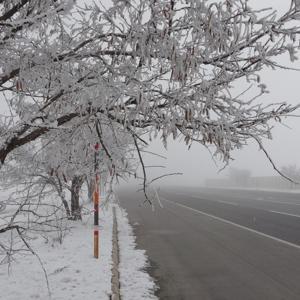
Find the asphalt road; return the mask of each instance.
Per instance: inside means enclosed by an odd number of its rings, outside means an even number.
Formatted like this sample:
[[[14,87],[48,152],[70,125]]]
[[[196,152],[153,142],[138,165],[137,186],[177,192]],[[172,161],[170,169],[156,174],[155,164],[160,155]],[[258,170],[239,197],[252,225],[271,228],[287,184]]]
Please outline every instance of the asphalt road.
[[[187,188],[164,188],[159,193],[163,209],[156,201],[154,212],[148,204],[143,204],[143,195],[132,190],[120,190],[118,194],[121,204],[128,211],[130,223],[134,226],[138,247],[146,250],[151,264],[149,271],[157,281],[160,288],[157,293],[160,299],[185,300],[278,300],[300,300],[300,195],[296,194],[250,191],[239,191]]]

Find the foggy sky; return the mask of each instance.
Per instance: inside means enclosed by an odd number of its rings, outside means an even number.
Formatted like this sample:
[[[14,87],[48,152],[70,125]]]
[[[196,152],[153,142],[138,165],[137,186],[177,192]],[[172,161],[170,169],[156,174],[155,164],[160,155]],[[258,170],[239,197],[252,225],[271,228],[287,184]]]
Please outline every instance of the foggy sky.
[[[150,149],[167,157],[167,160],[148,158],[147,165],[156,165],[160,163],[166,165],[165,169],[158,170],[148,169],[149,177],[159,176],[164,173],[183,172],[183,176],[170,177],[160,180],[160,184],[193,185],[202,184],[205,178],[227,176],[228,172],[228,168],[219,173],[223,164],[217,161],[217,165],[215,164],[207,150],[202,146],[196,143],[188,150],[184,143],[174,142],[170,140],[167,152],[163,147],[160,141],[155,141],[151,143]],[[292,118],[287,120],[283,120],[284,125],[277,123],[273,131],[273,141],[265,140],[264,145],[269,152],[273,160],[279,168],[285,165],[294,164],[300,165],[300,118]],[[275,70],[275,71],[268,70],[261,73],[262,81],[267,84],[270,93],[259,99],[261,101],[270,103],[287,102],[293,104],[300,103],[300,73],[296,71]],[[254,176],[278,175],[274,170],[262,151],[259,151],[258,146],[251,142],[248,146],[241,150],[233,152],[232,156],[234,158],[229,167],[242,168],[249,169]],[[288,8],[290,1],[286,0],[250,0],[249,2],[252,8],[272,7],[282,13]],[[300,61],[291,64],[287,57],[281,57],[278,62],[300,69]],[[300,109],[298,113],[300,116]]]

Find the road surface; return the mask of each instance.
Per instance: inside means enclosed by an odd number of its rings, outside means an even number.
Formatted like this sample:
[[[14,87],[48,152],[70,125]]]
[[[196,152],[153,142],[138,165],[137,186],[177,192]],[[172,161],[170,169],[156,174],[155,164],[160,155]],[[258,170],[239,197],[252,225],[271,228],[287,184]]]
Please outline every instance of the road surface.
[[[132,190],[120,190],[118,194],[121,204],[128,211],[130,223],[134,226],[138,247],[146,250],[151,264],[149,271],[157,281],[160,288],[157,294],[161,300],[251,300],[300,300],[300,195],[296,194],[250,191],[179,188],[164,188],[159,192],[162,208],[154,201],[155,210],[153,212],[149,206],[143,203],[143,195]]]

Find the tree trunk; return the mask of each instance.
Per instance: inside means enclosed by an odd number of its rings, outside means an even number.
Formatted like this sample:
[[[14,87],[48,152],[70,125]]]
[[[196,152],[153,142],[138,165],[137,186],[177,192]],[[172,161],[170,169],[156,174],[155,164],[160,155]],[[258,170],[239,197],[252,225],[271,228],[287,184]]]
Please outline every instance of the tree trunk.
[[[66,212],[68,219],[71,217],[71,214],[67,200],[66,200],[64,195],[63,192],[60,196]]]
[[[89,202],[93,202],[93,198],[94,186],[94,182],[91,178],[91,180],[87,180],[88,194],[88,196]]]
[[[59,177],[60,176],[57,176],[58,186],[54,180],[54,186],[55,184],[58,193],[61,199],[65,209],[67,216],[68,219],[72,218],[71,217],[71,213],[68,202],[67,201],[65,197],[65,193],[64,193],[61,181]]]
[[[84,181],[84,180],[83,176],[74,176],[72,180],[71,191],[71,211],[72,219],[75,220],[80,220],[82,219],[81,214],[81,209],[79,201],[79,193]]]

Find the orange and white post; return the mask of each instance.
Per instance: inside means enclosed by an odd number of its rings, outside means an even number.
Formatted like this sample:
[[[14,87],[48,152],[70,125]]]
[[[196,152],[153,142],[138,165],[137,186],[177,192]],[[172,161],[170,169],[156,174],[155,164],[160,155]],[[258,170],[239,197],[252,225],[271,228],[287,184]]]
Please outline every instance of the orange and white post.
[[[98,168],[99,164],[98,160],[99,150],[99,143],[96,143],[95,146],[95,182],[93,195],[94,209],[94,258],[99,258],[99,206],[100,196],[99,181],[100,177],[98,173]]]

